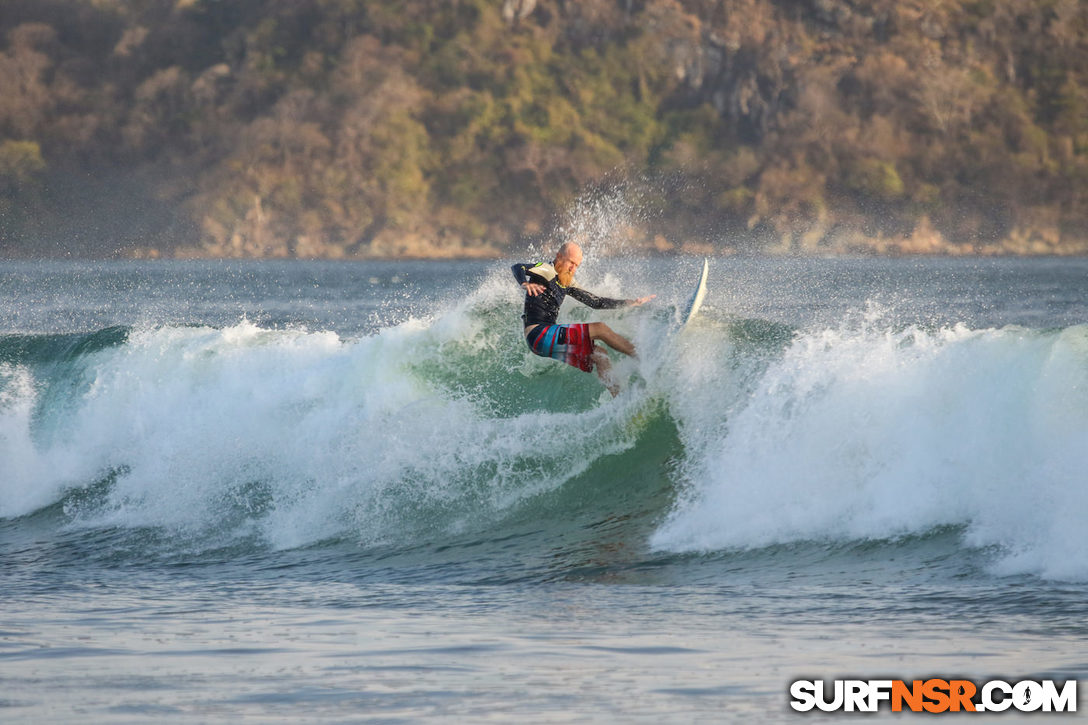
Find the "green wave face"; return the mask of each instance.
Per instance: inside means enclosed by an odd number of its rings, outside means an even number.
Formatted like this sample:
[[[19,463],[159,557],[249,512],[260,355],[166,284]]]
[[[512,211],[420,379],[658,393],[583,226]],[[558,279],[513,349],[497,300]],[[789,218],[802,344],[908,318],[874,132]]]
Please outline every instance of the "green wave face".
[[[756,318],[730,318],[710,309],[678,336],[673,311],[663,306],[612,313],[608,323],[637,343],[639,360],[614,358],[625,389],[613,400],[593,376],[529,353],[517,327],[518,301],[484,292],[433,318],[413,319],[365,337],[256,326],[112,328],[86,335],[6,336],[0,342],[0,515],[8,525],[106,538],[102,556],[169,558],[333,547],[381,561],[427,563],[480,555],[511,576],[600,576],[600,561],[641,572],[691,556],[756,558],[816,542],[820,556],[869,556],[858,541],[901,541],[921,552],[936,535],[1011,571],[1075,578],[1083,574],[1062,552],[1083,533],[1062,504],[1078,497],[1088,443],[1087,400],[1088,331],[1083,326],[1051,330],[887,327],[872,323],[802,331]],[[1050,497],[1025,499],[1024,479]]]

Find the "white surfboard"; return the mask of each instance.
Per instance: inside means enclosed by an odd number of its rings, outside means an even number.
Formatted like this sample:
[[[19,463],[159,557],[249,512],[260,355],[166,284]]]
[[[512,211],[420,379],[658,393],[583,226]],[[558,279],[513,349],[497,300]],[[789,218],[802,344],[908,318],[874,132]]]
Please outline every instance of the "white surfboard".
[[[708,264],[708,259],[704,258],[704,262],[698,284],[684,313],[681,317],[680,328],[681,330],[685,328],[700,310],[707,292]]]

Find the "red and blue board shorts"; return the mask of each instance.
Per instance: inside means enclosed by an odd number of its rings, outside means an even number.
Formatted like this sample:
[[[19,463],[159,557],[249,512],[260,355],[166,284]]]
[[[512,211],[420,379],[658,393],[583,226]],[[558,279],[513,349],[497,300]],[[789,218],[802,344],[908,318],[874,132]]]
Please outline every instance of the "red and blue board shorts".
[[[567,324],[540,325],[530,330],[526,337],[526,341],[531,351],[537,355],[558,360],[587,372],[592,372],[594,364],[591,358],[594,351],[594,344],[589,332],[587,323]]]

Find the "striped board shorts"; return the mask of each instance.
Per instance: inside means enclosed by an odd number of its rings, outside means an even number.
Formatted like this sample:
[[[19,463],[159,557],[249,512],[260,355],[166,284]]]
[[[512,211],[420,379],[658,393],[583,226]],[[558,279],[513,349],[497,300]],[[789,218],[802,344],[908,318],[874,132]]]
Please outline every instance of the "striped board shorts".
[[[537,355],[558,360],[587,372],[592,372],[594,364],[591,358],[594,351],[594,345],[589,333],[587,323],[566,324],[540,325],[532,329],[526,336],[526,341],[531,351]]]

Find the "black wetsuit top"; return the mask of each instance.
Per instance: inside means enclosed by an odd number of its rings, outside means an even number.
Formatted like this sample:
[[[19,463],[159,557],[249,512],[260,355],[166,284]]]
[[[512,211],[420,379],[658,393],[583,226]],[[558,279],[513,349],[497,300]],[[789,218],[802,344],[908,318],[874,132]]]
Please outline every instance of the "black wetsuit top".
[[[599,297],[573,284],[569,288],[559,284],[557,275],[550,279],[533,271],[538,267],[554,273],[550,265],[542,263],[519,263],[512,266],[513,273],[519,284],[530,282],[542,285],[546,290],[542,293],[534,296],[526,294],[523,317],[525,326],[541,324],[551,325],[556,323],[561,305],[568,294],[575,299],[592,308],[599,309],[610,309],[629,305],[629,300],[624,300]]]

